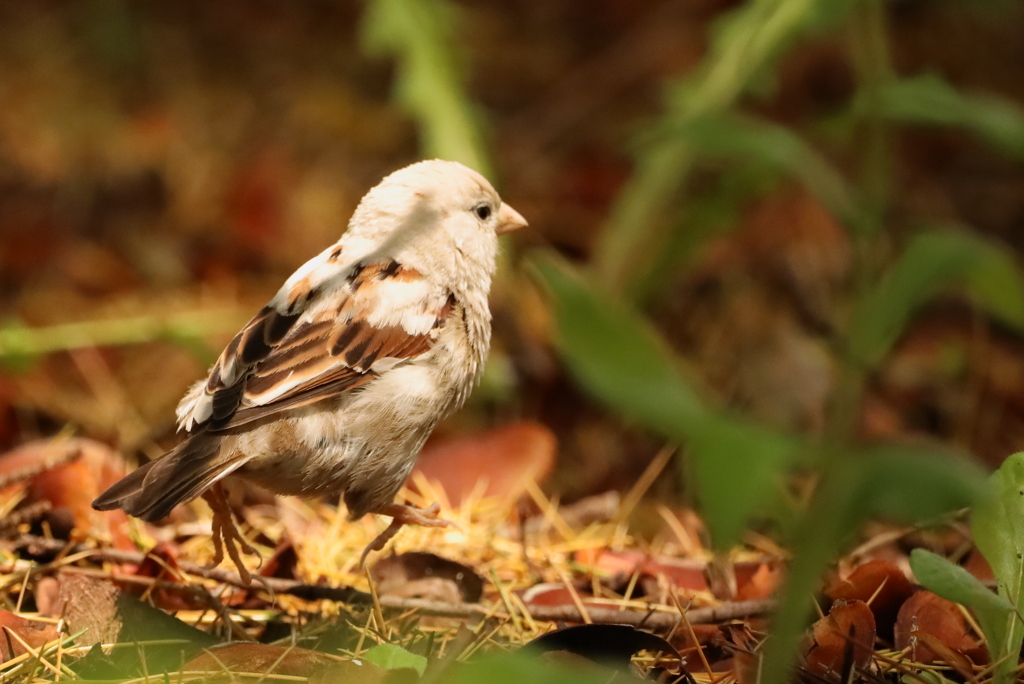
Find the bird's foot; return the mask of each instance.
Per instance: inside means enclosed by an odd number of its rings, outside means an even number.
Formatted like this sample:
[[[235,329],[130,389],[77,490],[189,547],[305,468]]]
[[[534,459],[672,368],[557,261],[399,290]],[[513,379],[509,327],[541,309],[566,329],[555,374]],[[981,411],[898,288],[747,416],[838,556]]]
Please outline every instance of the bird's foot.
[[[212,527],[212,535],[214,546],[214,557],[208,567],[215,567],[223,561],[225,556],[225,551],[237,568],[241,579],[246,584],[251,584],[252,576],[242,562],[241,553],[256,555],[262,564],[262,559],[257,551],[246,541],[237,528],[231,509],[221,485],[217,483],[202,495],[211,507],[213,512]]]
[[[367,557],[372,551],[380,551],[398,532],[403,525],[417,525],[427,527],[443,527],[452,526],[457,527],[453,522],[438,518],[440,506],[437,502],[422,510],[411,505],[391,504],[376,512],[393,517],[392,521],[386,529],[380,534],[364,549],[359,562],[360,567],[364,565]]]

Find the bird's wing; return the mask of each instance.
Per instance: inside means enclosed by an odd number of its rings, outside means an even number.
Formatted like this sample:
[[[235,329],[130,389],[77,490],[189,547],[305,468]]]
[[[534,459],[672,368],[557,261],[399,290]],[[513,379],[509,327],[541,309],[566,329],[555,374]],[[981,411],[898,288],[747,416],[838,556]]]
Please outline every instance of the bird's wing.
[[[192,433],[202,428],[212,431],[228,430],[303,405],[359,387],[386,370],[427,352],[440,334],[440,329],[457,305],[453,294],[427,281],[422,274],[389,258],[343,265],[339,248],[321,253],[295,273],[273,299],[235,337],[220,356],[206,380],[191,390],[178,407],[179,429]]]

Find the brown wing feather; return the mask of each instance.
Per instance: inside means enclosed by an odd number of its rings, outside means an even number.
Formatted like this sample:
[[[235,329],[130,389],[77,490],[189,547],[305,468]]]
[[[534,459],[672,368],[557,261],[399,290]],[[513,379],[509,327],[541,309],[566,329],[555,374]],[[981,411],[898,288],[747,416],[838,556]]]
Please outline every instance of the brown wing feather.
[[[355,266],[349,281],[349,293],[335,311],[326,313],[318,320],[301,321],[300,314],[284,314],[271,307],[264,308],[227,346],[211,373],[205,389],[212,402],[212,412],[204,425],[212,432],[227,431],[296,407],[310,404],[362,386],[377,376],[371,368],[377,360],[387,358],[408,359],[428,351],[436,338],[436,331],[450,315],[455,305],[453,295],[433,313],[436,322],[429,333],[412,335],[399,325],[379,327],[370,325],[367,320],[376,301],[366,284],[375,280],[393,279],[402,282],[416,282],[420,274],[393,261]]]

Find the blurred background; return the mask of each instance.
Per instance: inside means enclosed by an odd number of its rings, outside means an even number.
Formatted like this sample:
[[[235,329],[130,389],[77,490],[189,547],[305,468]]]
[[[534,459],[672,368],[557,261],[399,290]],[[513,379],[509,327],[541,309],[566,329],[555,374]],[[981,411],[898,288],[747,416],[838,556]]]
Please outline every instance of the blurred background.
[[[152,3],[127,0],[41,0],[0,4],[0,450],[67,431],[107,442],[131,461],[153,458],[175,443],[173,406],[235,332],[296,267],[339,237],[358,199],[386,173],[424,157],[456,158],[484,171],[532,227],[506,243],[493,298],[495,344],[484,382],[465,409],[440,428],[433,445],[459,438],[486,475],[495,460],[525,459],[550,491],[569,501],[610,489],[628,490],[668,440],[610,402],[594,380],[580,382],[547,276],[537,276],[536,256],[578,274],[604,303],[632,313],[702,402],[768,428],[810,440],[941,442],[993,467],[1024,443],[1024,308],[1017,268],[1024,242],[1024,4],[1016,0],[748,0],[381,0],[241,1]],[[611,381],[628,375],[631,353],[607,349]],[[660,498],[679,495],[680,479],[668,473],[653,486]]]

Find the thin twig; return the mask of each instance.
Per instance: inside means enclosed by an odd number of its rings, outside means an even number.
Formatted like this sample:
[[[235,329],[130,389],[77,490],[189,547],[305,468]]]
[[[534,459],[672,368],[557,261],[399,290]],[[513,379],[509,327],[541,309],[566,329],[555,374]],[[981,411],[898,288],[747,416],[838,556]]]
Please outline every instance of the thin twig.
[[[265,587],[279,594],[285,594],[312,601],[325,600],[355,605],[369,605],[374,602],[370,594],[348,587],[330,587],[277,578],[259,578]],[[416,610],[425,615],[467,619],[494,617],[500,619],[510,617],[481,604],[457,604],[413,598],[379,596],[380,606],[385,609]],[[679,611],[625,610],[588,606],[586,611],[594,624],[626,624],[655,630],[672,629],[679,620]],[[769,599],[727,603],[717,606],[688,610],[685,617],[692,624],[704,624],[727,621],[765,614],[774,607],[775,601]],[[533,620],[547,622],[584,623],[584,619],[576,605],[557,606],[530,606],[530,614]],[[236,573],[220,569],[212,569],[181,561],[178,566],[182,572],[251,590],[259,589],[258,584],[246,585]],[[145,558],[145,554],[111,549],[96,549],[76,548],[73,552],[104,562],[132,564],[140,564]],[[66,542],[35,537],[24,537],[15,544],[16,548],[33,547],[39,551],[54,551],[66,548]],[[169,590],[183,589],[189,585],[166,584],[159,585]]]

